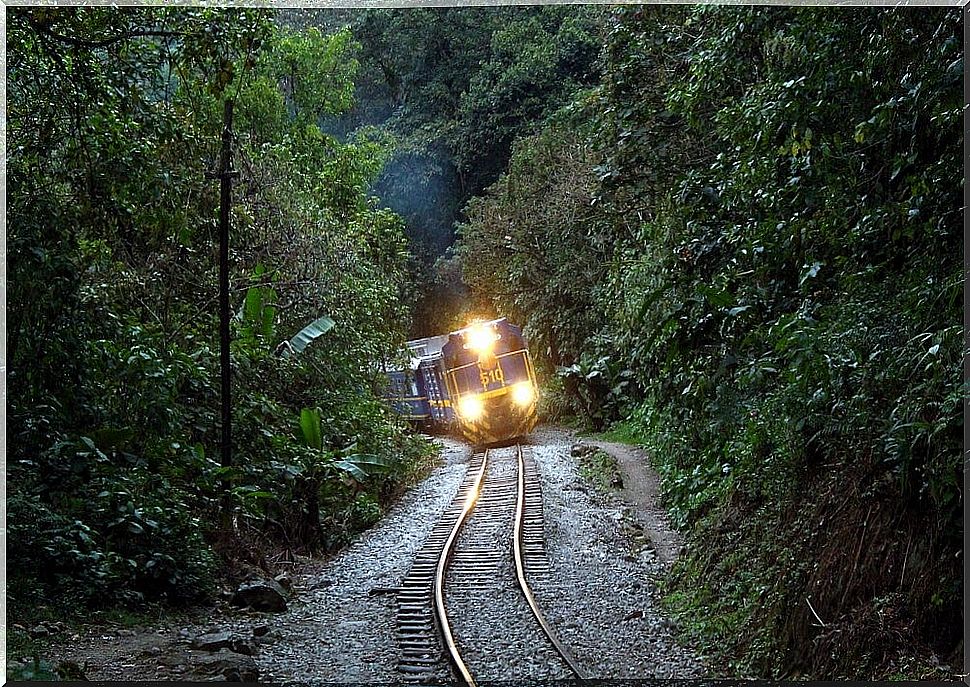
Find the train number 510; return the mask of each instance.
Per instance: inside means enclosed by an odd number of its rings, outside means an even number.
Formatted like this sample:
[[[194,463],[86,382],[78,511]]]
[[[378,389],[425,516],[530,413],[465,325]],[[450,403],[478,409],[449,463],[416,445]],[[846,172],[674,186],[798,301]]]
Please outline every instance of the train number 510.
[[[487,391],[490,383],[504,383],[504,376],[501,367],[498,366],[491,370],[480,370],[480,379],[484,390]]]

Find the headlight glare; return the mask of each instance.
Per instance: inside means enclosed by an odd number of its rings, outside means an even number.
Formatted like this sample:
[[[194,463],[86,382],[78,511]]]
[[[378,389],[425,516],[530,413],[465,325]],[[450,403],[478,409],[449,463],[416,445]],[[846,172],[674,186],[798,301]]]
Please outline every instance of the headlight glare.
[[[493,349],[498,338],[495,332],[491,328],[479,325],[475,325],[467,329],[465,333],[466,347],[471,349],[481,354],[489,352]]]
[[[463,419],[473,421],[478,420],[482,415],[484,411],[484,404],[481,398],[473,395],[462,398],[459,402],[459,413]]]
[[[520,406],[527,406],[535,400],[535,393],[532,384],[529,382],[522,382],[512,386],[512,398],[515,403]]]

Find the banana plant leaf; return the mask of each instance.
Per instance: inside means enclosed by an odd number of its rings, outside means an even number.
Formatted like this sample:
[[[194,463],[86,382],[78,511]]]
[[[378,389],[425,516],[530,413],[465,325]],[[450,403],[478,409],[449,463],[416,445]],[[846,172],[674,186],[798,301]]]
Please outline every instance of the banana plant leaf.
[[[277,310],[274,304],[277,296],[274,289],[267,287],[252,287],[247,290],[241,311],[238,316],[243,324],[243,335],[253,339],[257,334],[270,339],[275,336],[275,322]]]
[[[300,425],[304,440],[309,447],[318,450],[322,450],[322,436],[320,410],[305,408],[301,410]]]
[[[307,345],[320,336],[334,327],[335,323],[330,317],[322,316],[310,324],[305,327],[290,340],[288,350],[283,354],[285,355],[291,352],[300,353],[305,349]]]
[[[247,323],[251,324],[261,320],[261,314],[263,306],[263,296],[261,288],[249,288],[246,293],[243,305],[242,320]]]
[[[388,460],[372,454],[355,454],[347,456],[342,459],[335,462],[334,465],[340,469],[348,473],[358,481],[364,481],[368,476],[379,473],[390,464]]]

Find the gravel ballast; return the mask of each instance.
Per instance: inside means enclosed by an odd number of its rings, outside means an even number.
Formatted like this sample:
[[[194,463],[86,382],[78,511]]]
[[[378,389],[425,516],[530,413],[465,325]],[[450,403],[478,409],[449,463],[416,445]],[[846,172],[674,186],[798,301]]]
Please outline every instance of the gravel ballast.
[[[698,654],[678,644],[672,633],[672,624],[659,607],[652,581],[664,575],[665,567],[650,548],[631,556],[631,546],[622,531],[625,505],[614,497],[597,493],[579,479],[575,459],[570,457],[571,435],[560,430],[541,428],[530,439],[542,481],[547,553],[550,565],[549,573],[529,580],[541,609],[577,661],[596,678],[610,679],[659,678],[692,678],[704,676],[704,667]]]
[[[454,495],[464,474],[471,451],[466,445],[444,439],[443,464],[398,502],[383,520],[330,562],[302,595],[302,605],[294,608],[280,625],[280,640],[258,657],[262,681],[396,682],[402,679],[395,670],[399,651],[392,633],[396,607],[393,594],[371,592],[396,587],[407,572],[413,557]]]
[[[571,653],[593,678],[691,678],[705,675],[701,658],[675,641],[672,624],[659,608],[652,580],[662,577],[666,568],[649,547],[635,553],[623,530],[626,506],[616,496],[597,492],[579,477],[575,458],[569,454],[575,439],[565,430],[541,428],[529,438],[542,486],[548,572],[528,576],[541,609]],[[281,629],[281,640],[258,658],[265,680],[312,680],[346,682],[400,682],[403,676],[394,670],[398,651],[392,635],[395,606],[393,594],[369,596],[370,589],[397,586],[409,567],[414,554],[453,496],[464,473],[471,449],[453,442],[447,444],[445,462],[427,480],[411,491],[379,525],[333,561],[320,577],[334,583],[305,593],[305,605],[288,613]],[[508,574],[502,574],[494,590],[474,589],[448,603],[460,644],[481,680],[528,680],[566,678],[570,675],[535,627],[527,622],[528,610]],[[515,622],[502,620],[502,613],[515,613]],[[510,558],[497,564],[504,571],[512,565]],[[511,533],[511,523],[491,531]],[[538,643],[533,655],[527,654],[530,640]],[[473,610],[478,610],[478,620],[466,619]],[[496,464],[492,470],[508,470],[508,466]],[[522,632],[506,631],[512,626],[524,628]],[[478,639],[481,647],[470,647]]]
[[[287,612],[270,613],[234,608],[223,602],[213,609],[199,609],[196,620],[162,619],[149,629],[110,631],[99,627],[54,638],[49,648],[57,657],[76,662],[89,680],[181,680],[220,679],[225,663],[241,676],[257,669],[260,682],[351,683],[401,683],[407,677],[398,670],[401,647],[395,637],[396,591],[436,522],[451,503],[467,471],[472,448],[457,441],[442,440],[442,464],[401,499],[379,523],[331,560],[309,560],[292,569]],[[674,627],[658,606],[653,580],[662,578],[668,567],[649,549],[630,539],[633,512],[648,518],[660,508],[653,498],[637,499],[632,509],[614,494],[598,492],[579,476],[577,462],[570,449],[577,440],[567,431],[543,426],[527,439],[542,487],[545,553],[539,566],[526,566],[527,576],[542,612],[579,665],[593,678],[694,678],[706,675],[702,658],[675,640]],[[460,615],[461,646],[480,681],[518,681],[566,678],[569,674],[535,625],[527,622],[528,610],[511,578],[511,540],[500,553],[483,553],[502,574],[495,588],[480,587],[450,601],[449,614]],[[511,522],[493,526],[479,520],[479,537],[510,537]],[[448,679],[448,667],[442,658],[424,678],[440,683]],[[659,516],[650,525],[659,531],[669,529]],[[462,564],[458,560],[451,577],[462,577]],[[513,473],[497,461],[495,470]],[[468,622],[474,610],[479,620]]]
[[[456,639],[463,657],[477,681],[502,681],[523,679],[542,680],[568,679],[574,677],[545,637],[526,603],[516,580],[511,547],[517,490],[516,485],[517,470],[515,450],[506,447],[490,453],[488,471],[478,504],[466,523],[458,540],[446,588],[446,605]],[[462,568],[473,568],[470,574],[461,575]],[[488,551],[486,558],[479,551]],[[484,512],[481,506],[489,506]]]

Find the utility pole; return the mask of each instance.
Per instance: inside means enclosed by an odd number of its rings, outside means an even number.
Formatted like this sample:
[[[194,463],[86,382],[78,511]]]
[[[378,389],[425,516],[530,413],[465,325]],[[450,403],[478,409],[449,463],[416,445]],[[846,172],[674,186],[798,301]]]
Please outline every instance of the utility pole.
[[[220,358],[221,368],[221,466],[229,469],[232,465],[231,426],[231,374],[230,349],[229,257],[229,237],[232,179],[239,174],[232,170],[232,153],[231,149],[233,104],[232,99],[226,99],[224,106],[224,125],[222,133],[222,147],[219,173],[221,197],[220,203],[219,251]],[[228,475],[222,475],[222,501],[223,519],[226,526],[231,525],[231,499],[230,495],[231,483]]]

